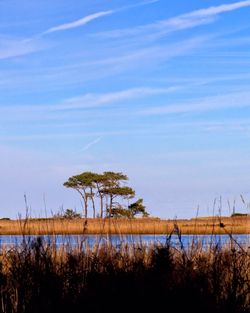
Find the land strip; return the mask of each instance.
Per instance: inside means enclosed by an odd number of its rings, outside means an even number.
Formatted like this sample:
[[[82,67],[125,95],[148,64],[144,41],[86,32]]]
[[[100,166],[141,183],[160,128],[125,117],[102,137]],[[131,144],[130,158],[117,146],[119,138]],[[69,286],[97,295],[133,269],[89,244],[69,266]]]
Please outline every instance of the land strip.
[[[118,219],[72,219],[40,219],[0,220],[0,235],[14,235],[31,234],[35,235],[50,234],[169,234],[173,232],[180,232],[184,234],[250,234],[250,216],[246,216],[244,217],[204,217],[189,219],[163,220],[156,218]]]

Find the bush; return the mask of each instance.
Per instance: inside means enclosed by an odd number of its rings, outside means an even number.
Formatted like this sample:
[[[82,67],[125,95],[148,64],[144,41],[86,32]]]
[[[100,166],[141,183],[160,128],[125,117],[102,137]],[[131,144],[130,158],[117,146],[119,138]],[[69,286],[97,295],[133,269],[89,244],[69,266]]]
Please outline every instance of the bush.
[[[53,216],[54,218],[69,219],[77,219],[81,218],[81,214],[80,214],[75,211],[71,209],[67,209],[67,210],[60,213],[58,213]]]
[[[248,215],[249,214],[241,213],[234,213],[230,216],[233,217],[247,217]]]

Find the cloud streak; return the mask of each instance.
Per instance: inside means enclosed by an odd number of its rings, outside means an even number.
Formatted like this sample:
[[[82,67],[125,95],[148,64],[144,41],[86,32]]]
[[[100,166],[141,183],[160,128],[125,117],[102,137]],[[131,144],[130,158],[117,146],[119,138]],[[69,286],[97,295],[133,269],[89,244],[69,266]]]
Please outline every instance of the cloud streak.
[[[98,138],[92,141],[85,145],[83,149],[82,150],[82,151],[86,151],[90,149],[91,147],[95,145],[99,142],[101,142],[99,141],[103,138],[102,137],[98,137]]]
[[[116,38],[118,39],[122,37],[135,36],[146,34],[149,32],[156,32],[155,36],[162,36],[168,33],[180,30],[191,28],[205,24],[213,22],[218,15],[228,12],[233,11],[250,6],[250,1],[248,0],[246,1],[242,1],[229,4],[224,4],[217,6],[213,6],[208,8],[197,10],[171,18],[159,21],[155,23],[139,26],[133,28],[121,29],[99,33],[94,35],[106,38]]]
[[[1,46],[0,53],[0,60],[13,58],[15,57],[24,56],[44,49],[46,47],[40,42],[38,42],[34,40],[7,38],[1,38],[0,36],[0,48]]]
[[[166,88],[153,88],[147,87],[133,88],[109,93],[99,94],[91,94],[91,93],[65,100],[62,104],[55,106],[51,107],[51,109],[60,110],[66,110],[86,108],[90,108],[97,107],[102,105],[106,105],[131,99],[142,98],[148,96],[164,94],[172,92],[177,90],[178,86],[173,86]]]
[[[53,27],[47,30],[44,34],[51,33],[59,31],[67,30],[77,28],[87,24],[92,21],[101,17],[103,17],[114,13],[116,11],[110,10],[108,11],[104,11],[95,13],[84,17],[78,20],[68,23],[62,24],[58,26]]]
[[[159,2],[159,0],[152,0],[150,1],[140,2],[132,5],[123,7],[118,9],[98,12],[88,15],[82,18],[72,22],[63,24],[53,27],[50,28],[42,34],[46,34],[77,28],[83,26],[93,21],[102,17],[130,9]]]
[[[154,115],[171,114],[194,113],[200,113],[209,111],[213,111],[229,109],[250,108],[250,92],[239,92],[235,93],[213,96],[204,98],[193,102],[189,102],[180,104],[175,104],[155,107],[146,109],[140,112],[141,114],[146,115]]]
[[[250,1],[248,0],[246,1],[242,1],[229,4],[224,4],[217,6],[210,7],[206,9],[201,9],[188,14],[186,15],[191,17],[193,16],[204,17],[216,15],[227,12],[233,11],[241,8],[248,7],[250,6]]]

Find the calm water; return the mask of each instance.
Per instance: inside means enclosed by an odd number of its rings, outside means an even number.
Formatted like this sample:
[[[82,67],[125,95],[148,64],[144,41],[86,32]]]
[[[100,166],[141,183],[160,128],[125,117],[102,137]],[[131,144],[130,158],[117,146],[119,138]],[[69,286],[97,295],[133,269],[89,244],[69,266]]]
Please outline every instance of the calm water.
[[[54,236],[48,235],[41,236],[45,242],[50,243],[55,243],[59,247],[62,245],[68,245],[73,247],[78,245],[81,243],[86,244],[91,247],[95,244],[99,243],[103,244],[107,242],[107,241],[111,241],[114,246],[118,246],[123,243],[127,243],[131,244],[138,243],[142,243],[147,245],[155,243],[165,244],[167,239],[166,235],[124,235],[120,236],[116,235],[113,235],[109,237],[105,236],[89,235],[58,235]],[[214,244],[223,245],[230,242],[230,239],[228,235],[182,235],[181,239],[181,243],[176,234],[171,237],[171,243],[175,246],[182,246],[187,247],[196,242],[202,243],[204,247],[209,245],[212,243]],[[23,236],[20,235],[16,236],[4,235],[0,235],[0,247],[13,246],[20,245],[23,241]],[[250,248],[250,235],[233,235],[233,239],[238,243],[245,246]],[[25,236],[26,243],[27,242],[31,241],[38,236]]]

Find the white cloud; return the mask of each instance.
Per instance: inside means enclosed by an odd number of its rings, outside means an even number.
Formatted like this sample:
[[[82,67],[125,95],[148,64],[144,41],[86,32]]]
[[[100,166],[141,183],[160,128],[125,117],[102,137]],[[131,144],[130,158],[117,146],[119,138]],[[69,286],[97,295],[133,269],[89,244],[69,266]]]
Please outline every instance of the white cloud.
[[[189,16],[193,16],[204,17],[221,14],[221,13],[233,11],[241,8],[248,7],[250,6],[250,1],[248,0],[246,1],[242,1],[229,4],[224,4],[217,6],[210,7],[206,9],[203,9],[192,12],[188,14],[185,15]]]
[[[196,113],[226,109],[243,108],[250,107],[250,92],[235,92],[237,93],[226,94],[208,97],[203,98],[196,100],[192,102],[188,102],[179,104],[172,104],[163,106],[159,106],[146,109],[140,112],[141,114],[150,115],[174,114],[189,113]]]
[[[172,44],[162,44],[150,46],[143,48],[133,49],[133,46],[129,51],[123,52],[117,56],[100,59],[91,63],[92,66],[98,66],[98,70],[102,67],[109,67],[106,69],[106,74],[116,74],[123,71],[135,70],[141,67],[145,69],[146,68],[152,68],[161,63],[170,59],[180,56],[185,55],[191,51],[198,48],[202,46],[212,38],[212,36],[202,36],[180,41]]]
[[[122,11],[141,6],[152,4],[157,2],[160,0],[149,0],[151,1],[146,1],[137,3],[132,5],[123,7],[119,9],[104,11],[99,12],[91,14],[82,18],[72,22],[59,25],[51,28],[44,32],[43,34],[66,30],[71,29],[77,28],[87,24],[92,21],[99,18],[116,13],[120,11]]]
[[[27,55],[41,50],[46,46],[40,42],[38,42],[34,40],[24,39],[17,39],[2,37],[0,37],[0,60],[3,59],[7,59],[15,57]]]
[[[40,113],[44,112],[76,109],[87,108],[93,108],[97,107],[111,104],[124,101],[125,100],[143,98],[149,96],[165,94],[169,93],[174,92],[180,88],[179,86],[172,86],[164,88],[142,87],[132,88],[129,89],[106,93],[88,93],[81,96],[66,99],[58,104],[48,105],[21,105],[11,105],[13,106],[4,105],[0,106],[0,112],[2,115],[4,114],[16,112],[22,113],[29,116],[29,113],[34,113],[30,116],[38,112]]]
[[[147,87],[133,88],[109,93],[99,94],[85,94],[85,95],[65,100],[61,105],[50,107],[53,109],[68,109],[87,108],[96,107],[101,105],[110,104],[117,102],[122,102],[120,101],[137,98],[142,98],[148,96],[168,93],[176,90],[178,87],[172,86],[174,87],[162,88],[153,88]]]
[[[113,14],[115,12],[112,10],[108,10],[110,11],[105,11],[99,12],[89,15],[77,20],[72,22],[59,25],[51,28],[46,31],[45,33],[52,33],[54,32],[66,30],[80,27],[94,20],[107,15]]]
[[[119,29],[100,33],[93,35],[96,36],[106,37],[113,38],[117,38],[133,36],[140,36],[145,33],[148,37],[148,33],[155,32],[155,37],[160,36],[179,30],[191,28],[201,25],[213,22],[218,15],[228,12],[236,10],[242,8],[250,6],[250,0],[228,4],[224,4],[217,6],[213,6],[208,8],[197,10],[171,18],[164,20],[159,21],[155,23],[124,29]]]
[[[98,138],[92,141],[85,145],[83,149],[82,150],[82,151],[86,151],[94,145],[98,143],[102,138],[103,137],[98,137]]]
[[[134,4],[133,4],[122,7],[119,9],[114,10],[117,12],[122,11],[124,11],[130,9],[139,7],[152,4],[159,2],[161,0],[150,0],[148,1],[139,2]]]

